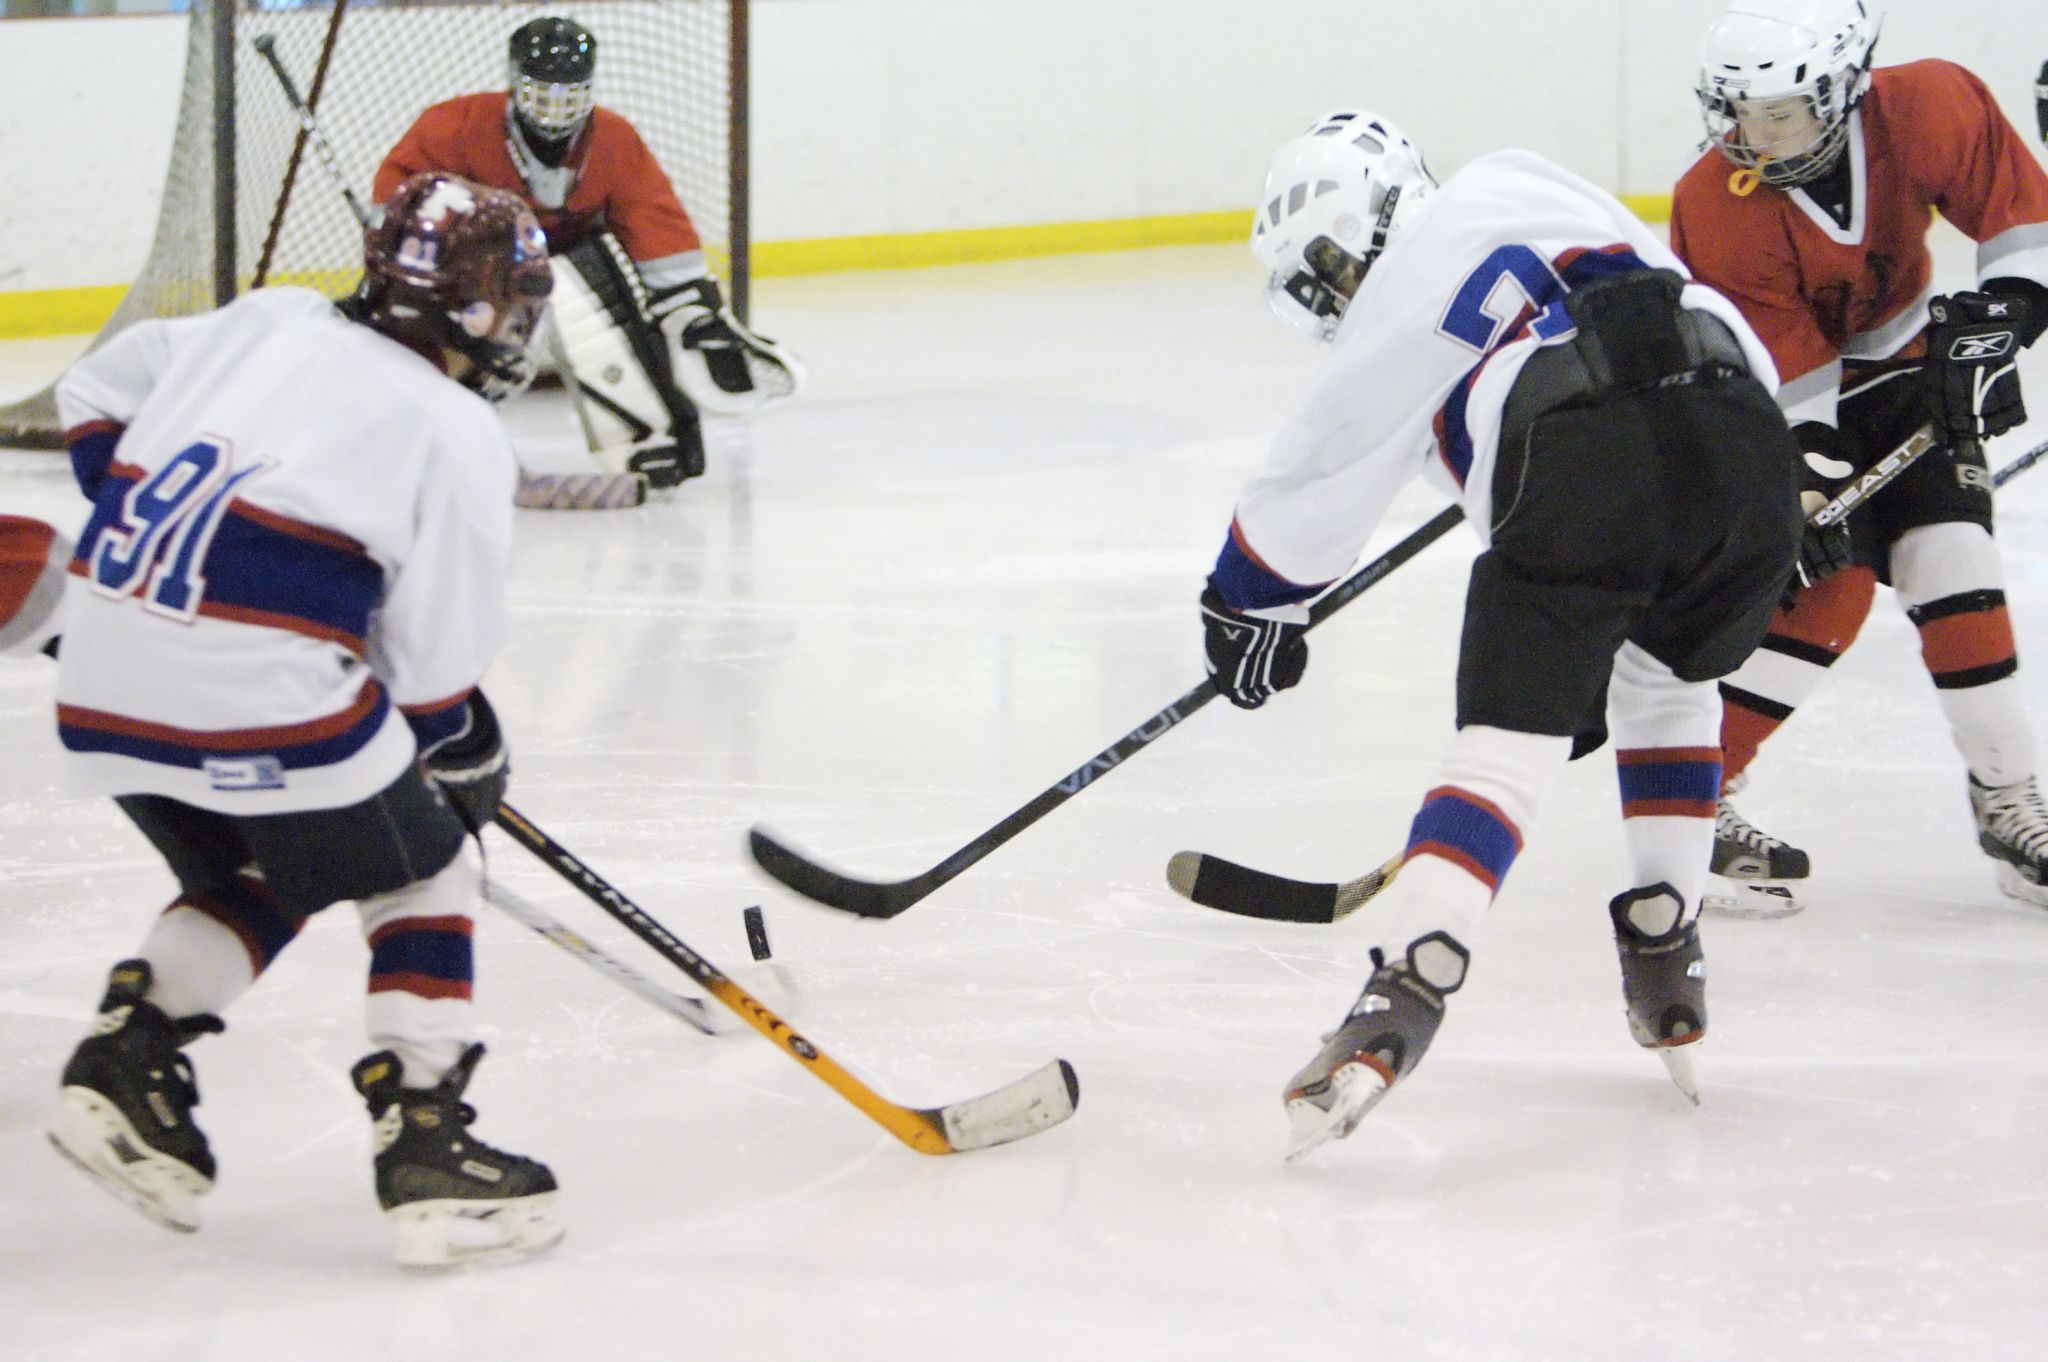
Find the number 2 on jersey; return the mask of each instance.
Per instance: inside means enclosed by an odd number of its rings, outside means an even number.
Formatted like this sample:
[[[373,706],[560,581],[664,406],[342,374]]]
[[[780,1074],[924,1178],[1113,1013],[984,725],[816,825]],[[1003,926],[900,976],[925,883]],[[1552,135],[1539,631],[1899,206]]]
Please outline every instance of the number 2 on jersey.
[[[1517,243],[1498,247],[1467,275],[1452,297],[1437,331],[1481,354],[1488,354],[1502,341],[1505,331],[1527,310],[1536,309],[1529,324],[1533,333],[1548,340],[1572,330],[1574,325],[1561,303],[1567,287],[1553,267],[1530,247]],[[1515,296],[1495,302],[1503,283],[1511,284]]]
[[[141,592],[145,608],[186,621],[196,616],[206,586],[199,569],[237,486],[269,466],[268,462],[234,473],[226,450],[214,441],[201,440],[185,447],[159,470],[126,493],[118,520],[102,531],[90,557],[90,578],[98,594],[118,598]]]

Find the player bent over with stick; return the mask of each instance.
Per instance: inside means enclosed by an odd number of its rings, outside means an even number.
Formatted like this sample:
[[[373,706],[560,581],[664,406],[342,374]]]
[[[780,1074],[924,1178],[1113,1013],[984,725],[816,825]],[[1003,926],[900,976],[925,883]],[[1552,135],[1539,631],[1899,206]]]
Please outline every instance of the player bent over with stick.
[[[164,857],[180,888],[133,958],[115,965],[94,1028],[66,1065],[51,1140],[78,1166],[160,1224],[191,1232],[216,1165],[193,1113],[200,1096],[185,1046],[206,1033],[322,907],[354,900],[370,950],[367,1020],[373,1052],[351,1071],[374,1121],[376,1193],[397,1228],[399,1263],[421,1268],[523,1256],[560,1238],[548,1168],[478,1141],[463,1094],[481,1054],[471,1002],[475,869],[459,855],[466,832],[491,819],[509,776],[503,737],[477,683],[503,636],[515,461],[488,401],[516,392],[531,375],[530,341],[551,287],[545,236],[516,198],[441,174],[405,181],[366,238],[364,286],[340,310],[306,289],[260,289],[207,316],[141,323],[78,363],[57,389],[75,470],[95,509],[79,541],[60,649],[58,721],[74,787],[111,796]]]
[[[1756,647],[1787,584],[1800,534],[1793,443],[1770,395],[1776,379],[1768,354],[1726,299],[1689,281],[1673,254],[1612,196],[1530,152],[1495,152],[1437,186],[1413,143],[1367,111],[1330,113],[1275,155],[1253,233],[1276,312],[1334,348],[1326,374],[1277,437],[1267,469],[1247,485],[1201,604],[1207,657],[1221,691],[1238,706],[1254,709],[1303,675],[1305,603],[1348,569],[1400,487],[1421,473],[1458,498],[1487,546],[1472,568],[1457,676],[1457,735],[1413,822],[1399,876],[1374,909],[1373,971],[1358,1001],[1284,1091],[1296,1155],[1349,1131],[1420,1062],[1469,967],[1476,930],[1566,762],[1614,736],[1634,885],[1610,902],[1630,1031],[1696,1100],[1691,1054],[1706,1032],[1704,969],[1696,923],[1711,850],[1719,775],[1720,700],[1714,684]]]

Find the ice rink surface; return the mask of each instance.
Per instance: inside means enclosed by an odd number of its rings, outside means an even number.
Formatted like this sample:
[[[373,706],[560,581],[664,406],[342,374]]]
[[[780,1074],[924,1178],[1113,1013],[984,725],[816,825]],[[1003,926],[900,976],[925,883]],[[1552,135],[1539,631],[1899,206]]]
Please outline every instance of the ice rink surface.
[[[552,1162],[570,1237],[545,1259],[451,1279],[401,1276],[370,1190],[368,1124],[345,1074],[360,1053],[364,947],[349,909],[319,919],[194,1054],[221,1175],[197,1237],[166,1234],[83,1182],[44,1143],[58,1072],[106,977],[171,893],[167,872],[110,805],[63,796],[45,664],[0,666],[0,1358],[137,1362],[633,1358],[1234,1360],[1246,1358],[2036,1360],[2048,1323],[2048,914],[2002,900],[1974,843],[1963,780],[1910,627],[1888,593],[1819,698],[1765,751],[1744,811],[1815,856],[1809,911],[1781,922],[1709,920],[1712,1020],[1695,1110],[1627,1036],[1605,902],[1626,884],[1611,760],[1574,765],[1477,941],[1474,973],[1423,1067],[1348,1140],[1285,1169],[1280,1087],[1352,1000],[1365,973],[1370,910],[1333,928],[1258,924],[1189,906],[1164,887],[1167,856],[1189,847],[1316,879],[1355,876],[1396,850],[1451,730],[1451,681],[1470,535],[1460,529],[1318,630],[1306,684],[1255,715],[1216,704],[894,922],[843,920],[768,883],[742,849],[756,821],[842,869],[890,880],[927,869],[1200,680],[1195,599],[1241,483],[1318,360],[1266,317],[1243,249],[1223,246],[762,284],[755,320],[806,357],[817,378],[801,402],[717,433],[710,476],[638,512],[520,514],[511,640],[486,681],[514,741],[514,803],[712,959],[747,977],[741,908],[761,902],[778,956],[802,982],[801,1030],[895,1101],[928,1106],[992,1089],[1059,1055],[1080,1071],[1080,1114],[1028,1143],[938,1160],[909,1152],[762,1040],[699,1037],[498,915],[480,917],[478,1000],[491,1051],[473,1090],[482,1138]],[[2048,716],[2048,471],[2000,493],[2000,537],[2034,712]],[[488,870],[666,984],[688,984],[514,846],[493,836]],[[0,507],[80,517],[58,457],[0,457]],[[65,358],[64,343],[16,344],[5,361],[18,389]],[[1439,509],[1418,485],[1374,540],[1376,553]],[[566,418],[541,394],[517,418],[537,449]],[[2048,438],[2048,414],[1994,445],[1994,465]],[[1960,284],[1968,253],[1944,238],[1944,279]],[[2035,406],[2048,413],[2048,363],[2034,355]]]

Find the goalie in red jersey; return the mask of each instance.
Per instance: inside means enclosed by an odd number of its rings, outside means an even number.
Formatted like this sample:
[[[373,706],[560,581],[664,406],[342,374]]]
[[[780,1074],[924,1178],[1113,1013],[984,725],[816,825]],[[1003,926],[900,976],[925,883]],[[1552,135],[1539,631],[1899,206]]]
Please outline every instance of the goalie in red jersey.
[[[671,486],[705,468],[697,411],[743,412],[795,391],[805,375],[801,363],[774,342],[755,335],[727,309],[694,225],[657,160],[627,118],[595,103],[596,37],[567,17],[540,17],[515,30],[509,42],[509,91],[469,93],[427,108],[386,156],[373,185],[380,200],[414,172],[441,171],[521,195],[538,216],[556,255],[553,313],[569,367],[582,390],[594,454],[607,470],[644,472],[654,486]]]
[[[2035,730],[2023,707],[1999,556],[1992,540],[1992,485],[1981,443],[2026,420],[2015,356],[2048,326],[2048,177],[1978,77],[1951,62],[1927,60],[1872,70],[1878,24],[1860,0],[1736,0],[1707,33],[1699,90],[1710,146],[1675,188],[1671,244],[1697,276],[1732,299],[1772,352],[1784,383],[1778,398],[1802,448],[1807,491],[1829,496],[1927,425],[1937,445],[1844,524],[1806,534],[1797,589],[1756,654],[1723,683],[1727,790],[1858,634],[1880,582],[1893,586],[1920,634],[1923,657],[1967,771],[1980,847],[1996,861],[2002,889],[2021,900],[2048,907],[2048,813],[2038,793]],[[1773,915],[1798,909],[1788,884],[1809,874],[1806,854],[1752,827],[1722,799],[1714,867],[1745,891],[1734,903]],[[1935,211],[1977,243],[1973,286],[1936,295],[1927,238]]]

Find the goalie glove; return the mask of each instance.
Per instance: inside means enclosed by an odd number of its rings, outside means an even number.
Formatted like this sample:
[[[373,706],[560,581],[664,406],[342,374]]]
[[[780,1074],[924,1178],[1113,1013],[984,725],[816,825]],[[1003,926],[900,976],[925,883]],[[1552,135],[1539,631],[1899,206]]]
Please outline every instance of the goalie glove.
[[[2029,327],[2029,298],[2015,294],[1967,292],[1931,298],[1927,359],[1922,374],[1922,400],[1926,416],[1946,442],[1989,439],[2025,422],[2026,416],[2016,365],[2018,352],[2032,333]]]
[[[1227,606],[1213,584],[1205,589],[1200,600],[1207,668],[1221,694],[1239,708],[1256,709],[1280,691],[1295,686],[1303,677],[1309,656],[1305,635],[1309,611],[1299,604],[1242,612]]]
[[[649,296],[648,312],[672,347],[672,363],[677,386],[701,409],[726,415],[752,411],[768,401],[793,395],[808,375],[799,360],[775,342],[752,333],[725,305],[716,281],[707,275]]]

